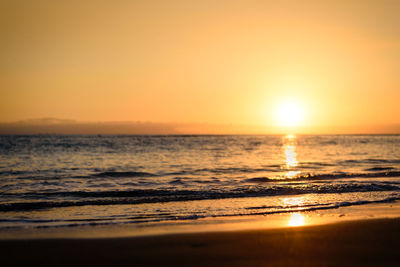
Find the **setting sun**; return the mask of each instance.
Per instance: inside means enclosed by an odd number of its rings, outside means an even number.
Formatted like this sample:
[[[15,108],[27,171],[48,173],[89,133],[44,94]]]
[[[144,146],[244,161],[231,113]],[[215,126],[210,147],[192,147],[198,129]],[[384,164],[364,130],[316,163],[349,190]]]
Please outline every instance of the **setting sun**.
[[[281,103],[277,106],[276,113],[276,117],[277,123],[281,126],[288,127],[292,127],[299,126],[300,124],[304,119],[304,113],[303,109],[299,103],[295,101],[289,100],[288,100]]]

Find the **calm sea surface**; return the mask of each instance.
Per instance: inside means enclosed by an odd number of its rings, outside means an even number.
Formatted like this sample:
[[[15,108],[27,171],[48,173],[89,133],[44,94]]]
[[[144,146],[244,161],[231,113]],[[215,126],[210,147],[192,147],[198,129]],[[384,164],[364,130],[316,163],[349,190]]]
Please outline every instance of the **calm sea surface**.
[[[65,136],[0,136],[0,229],[24,227],[28,228],[91,225],[126,224],[141,225],[154,222],[174,222],[212,217],[217,218],[251,215],[261,215],[299,211],[324,210],[347,206],[396,201],[400,199],[400,135],[257,136]],[[300,201],[291,201],[293,196],[303,196]]]

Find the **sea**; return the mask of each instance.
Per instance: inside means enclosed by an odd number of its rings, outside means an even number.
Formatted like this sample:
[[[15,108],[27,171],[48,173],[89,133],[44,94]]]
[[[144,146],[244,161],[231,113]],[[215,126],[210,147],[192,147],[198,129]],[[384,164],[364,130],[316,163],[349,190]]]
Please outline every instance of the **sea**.
[[[380,203],[391,203],[400,200],[400,135],[288,135],[53,135],[0,135],[0,230],[15,229],[30,229],[109,225],[128,225],[139,227],[154,223],[175,224],[187,221],[194,222],[209,218],[240,218],[244,216],[264,216],[287,213],[334,210],[342,207],[363,206]]]

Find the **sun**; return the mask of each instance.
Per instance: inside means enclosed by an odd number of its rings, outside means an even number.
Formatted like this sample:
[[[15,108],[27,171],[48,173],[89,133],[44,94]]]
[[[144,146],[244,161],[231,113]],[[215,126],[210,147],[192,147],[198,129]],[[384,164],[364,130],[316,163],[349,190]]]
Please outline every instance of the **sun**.
[[[299,126],[303,120],[304,118],[304,111],[300,103],[294,100],[286,100],[277,105],[276,112],[276,117],[277,123],[281,126],[288,127],[292,127]]]

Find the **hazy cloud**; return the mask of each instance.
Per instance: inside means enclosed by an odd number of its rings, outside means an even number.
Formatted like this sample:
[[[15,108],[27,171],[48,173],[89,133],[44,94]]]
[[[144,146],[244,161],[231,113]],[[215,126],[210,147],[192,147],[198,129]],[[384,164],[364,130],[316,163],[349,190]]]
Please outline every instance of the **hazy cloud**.
[[[41,118],[37,119],[30,119],[8,123],[0,123],[0,134],[286,134],[291,130],[257,125],[245,125],[196,123],[167,123],[145,122],[131,122],[127,121],[117,122],[83,122],[72,120],[53,118]],[[369,125],[337,126],[327,126],[316,128],[312,131],[307,130],[307,128],[301,129],[297,129],[295,133],[314,134],[396,134],[400,133],[400,124],[393,125]]]
[[[67,120],[52,118],[41,118],[39,119],[31,119],[9,123],[0,123],[0,134],[176,134],[180,133],[176,129],[176,125],[163,123],[141,122],[80,122],[72,120]]]

